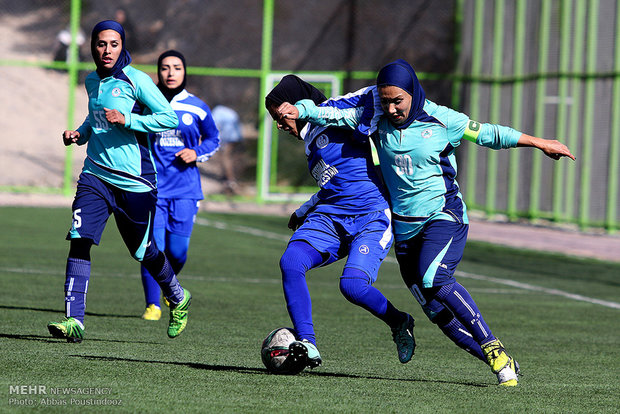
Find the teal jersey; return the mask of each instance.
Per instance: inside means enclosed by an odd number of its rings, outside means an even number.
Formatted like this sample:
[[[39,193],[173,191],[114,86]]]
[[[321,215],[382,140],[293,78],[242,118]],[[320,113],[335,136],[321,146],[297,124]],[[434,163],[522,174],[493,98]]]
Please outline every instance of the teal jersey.
[[[156,188],[156,172],[147,133],[161,132],[178,127],[178,118],[168,102],[148,75],[130,66],[126,66],[119,76],[112,76],[101,79],[96,72],[90,73],[84,82],[89,98],[89,115],[78,129],[80,134],[79,145],[87,144],[87,155],[82,172],[94,175],[123,190],[134,192],[147,192]],[[125,126],[111,124],[106,120],[104,108],[117,110],[125,116]]]
[[[390,196],[396,241],[406,240],[416,235],[428,221],[440,219],[468,224],[467,210],[456,179],[457,165],[454,153],[464,137],[479,145],[495,149],[515,147],[521,133],[511,128],[492,124],[481,124],[470,120],[467,115],[426,100],[424,110],[427,116],[421,121],[416,120],[406,128],[398,129],[383,115],[370,129],[376,146],[382,173]],[[322,125],[355,128],[363,116],[358,108],[337,109],[333,107],[326,111],[305,100],[296,104],[301,119]]]

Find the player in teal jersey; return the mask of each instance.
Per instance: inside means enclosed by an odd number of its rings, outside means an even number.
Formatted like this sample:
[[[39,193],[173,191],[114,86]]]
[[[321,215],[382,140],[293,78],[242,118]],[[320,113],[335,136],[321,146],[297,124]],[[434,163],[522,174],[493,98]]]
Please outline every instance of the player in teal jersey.
[[[65,298],[66,318],[62,321],[48,323],[48,329],[54,337],[63,338],[70,342],[80,342],[84,335],[84,317],[91,262],[90,251],[93,244],[98,244],[109,216],[114,214],[118,229],[133,258],[141,262],[157,280],[171,306],[168,336],[174,338],[184,330],[187,323],[187,312],[192,295],[180,285],[165,254],[158,250],[152,236],[152,227],[157,196],[155,168],[146,134],[178,127],[178,117],[148,75],[129,66],[131,58],[124,46],[125,38],[123,27],[118,22],[107,20],[97,24],[92,31],[91,50],[97,69],[86,77],[85,84],[89,99],[89,115],[79,129],[63,131],[64,145],[88,143],[86,159],[78,184],[73,206],[73,224],[67,236],[71,243],[66,267]]]
[[[305,100],[294,105],[285,104],[278,108],[278,115],[304,120],[324,126],[346,126],[356,128],[357,133],[364,135],[372,134],[376,144],[382,171],[390,196],[396,243],[395,248],[403,279],[431,321],[439,326],[444,333],[459,346],[488,364],[497,376],[500,385],[517,386],[518,363],[506,353],[502,344],[492,333],[467,290],[454,279],[454,272],[462,257],[468,230],[468,218],[456,178],[457,167],[454,152],[464,138],[483,146],[495,149],[525,146],[538,148],[551,158],[574,157],[566,146],[555,140],[547,140],[527,135],[504,126],[477,123],[465,115],[427,100],[412,67],[402,59],[384,66],[378,74],[376,87],[362,90],[357,100],[349,98],[350,107],[346,109],[316,107],[313,102]]]

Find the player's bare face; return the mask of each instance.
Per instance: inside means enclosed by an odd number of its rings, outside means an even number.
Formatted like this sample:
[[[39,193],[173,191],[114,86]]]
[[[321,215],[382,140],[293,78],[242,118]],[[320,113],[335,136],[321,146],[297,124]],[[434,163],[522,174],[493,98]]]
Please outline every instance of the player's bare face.
[[[269,105],[267,109],[273,119],[276,123],[277,128],[284,131],[297,138],[299,138],[299,132],[297,129],[297,125],[294,119],[285,118],[278,113],[278,106],[274,105]]]
[[[112,69],[116,63],[122,50],[122,42],[120,34],[113,30],[103,30],[98,35],[95,45],[98,66],[102,66],[107,69]]]
[[[403,124],[407,118],[411,107],[412,99],[411,94],[396,86],[388,85],[379,87],[378,90],[381,105],[384,112],[393,124],[398,125]]]
[[[182,60],[175,56],[168,56],[162,60],[160,72],[160,78],[164,83],[167,88],[172,89],[178,88],[182,83],[184,79],[185,75],[185,71]]]

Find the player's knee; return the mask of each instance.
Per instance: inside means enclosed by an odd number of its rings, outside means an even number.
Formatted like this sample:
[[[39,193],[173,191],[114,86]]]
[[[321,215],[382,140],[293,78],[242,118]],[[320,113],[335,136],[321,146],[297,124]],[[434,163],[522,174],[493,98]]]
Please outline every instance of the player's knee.
[[[339,287],[341,292],[346,299],[355,304],[362,303],[362,301],[368,291],[368,284],[367,280],[363,280],[358,278],[341,278]]]
[[[363,272],[357,269],[345,268],[342,276],[340,279],[339,287],[341,292],[346,299],[355,304],[363,303],[363,299],[367,294],[370,286],[369,277]]]
[[[80,259],[90,261],[90,250],[93,244],[93,240],[88,238],[77,238],[75,239],[71,239],[69,252],[68,256],[71,258]]]
[[[134,258],[138,261],[147,266],[152,263],[158,261],[162,261],[162,256],[164,256],[163,252],[162,252],[156,247],[155,243],[150,243],[146,249],[143,256],[138,256],[134,254]]]
[[[424,312],[431,322],[441,327],[446,325],[455,318],[450,309],[444,308],[438,312],[433,311],[427,307],[423,307]]]
[[[319,252],[307,243],[294,241],[288,245],[280,260],[280,268],[283,274],[288,271],[296,271],[305,273],[310,269],[319,265],[323,260],[320,252]]]

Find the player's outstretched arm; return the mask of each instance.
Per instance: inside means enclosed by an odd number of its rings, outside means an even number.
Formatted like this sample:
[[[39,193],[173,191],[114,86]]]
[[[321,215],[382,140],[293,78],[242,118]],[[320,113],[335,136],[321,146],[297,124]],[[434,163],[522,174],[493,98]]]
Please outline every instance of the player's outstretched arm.
[[[517,142],[517,146],[524,147],[532,147],[537,148],[544,152],[547,156],[556,160],[560,159],[562,157],[568,157],[575,161],[575,156],[570,151],[568,147],[557,140],[551,139],[545,139],[531,136],[526,134],[522,134]]]
[[[63,133],[63,142],[65,146],[68,146],[77,142],[80,137],[81,136],[79,132],[74,130],[65,130]]]

